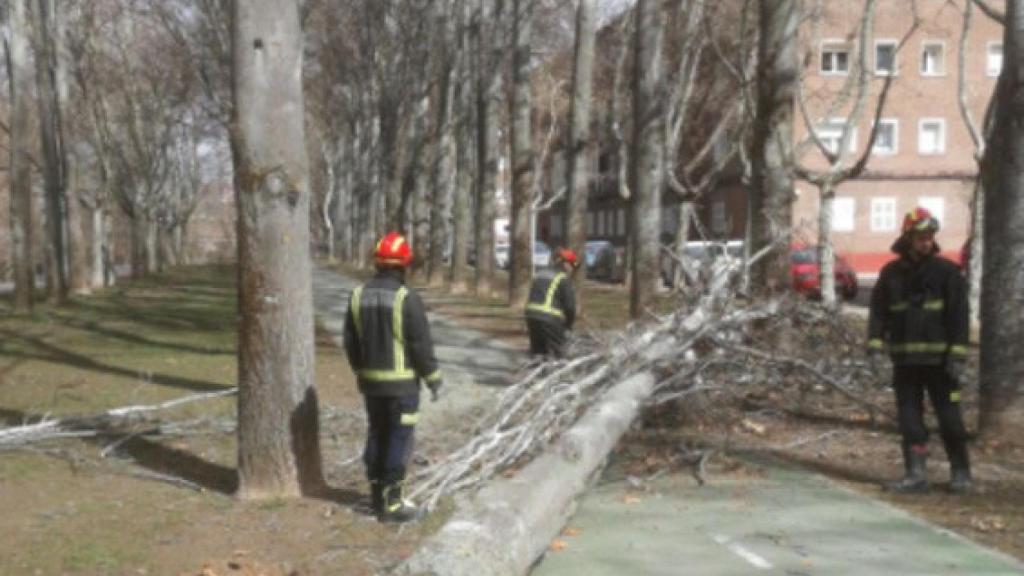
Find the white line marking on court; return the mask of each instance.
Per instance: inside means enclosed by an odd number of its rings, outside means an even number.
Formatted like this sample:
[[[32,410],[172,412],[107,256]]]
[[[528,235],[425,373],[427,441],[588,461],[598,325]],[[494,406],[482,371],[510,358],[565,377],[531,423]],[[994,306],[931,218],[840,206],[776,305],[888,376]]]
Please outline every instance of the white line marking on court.
[[[731,541],[728,537],[716,534],[711,536],[717,543],[723,546],[755,567],[762,570],[769,570],[773,568],[772,564],[762,557],[739,544]]]

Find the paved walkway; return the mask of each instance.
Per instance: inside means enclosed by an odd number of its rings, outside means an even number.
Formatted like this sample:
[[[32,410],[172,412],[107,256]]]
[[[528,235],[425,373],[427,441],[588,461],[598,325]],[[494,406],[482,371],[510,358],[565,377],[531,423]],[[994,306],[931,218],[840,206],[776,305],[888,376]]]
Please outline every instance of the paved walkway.
[[[525,359],[523,352],[474,330],[459,327],[448,319],[434,314],[428,314],[436,353],[445,379],[439,402],[424,402],[419,428],[427,435],[443,434],[448,430],[455,431],[475,415],[481,414],[501,389],[506,386]],[[315,268],[313,277],[314,305],[317,317],[326,329],[334,336],[337,343],[341,346],[350,291],[360,283],[334,271],[323,268]]]
[[[626,481],[605,481],[585,496],[570,524],[579,534],[562,537],[567,546],[559,552],[549,552],[532,574],[536,576],[705,575],[711,576],[756,574],[797,576],[836,575],[954,575],[987,576],[1024,574],[1024,564],[920,520],[896,508],[848,490],[820,476],[800,470],[766,464],[763,476],[712,475],[702,488],[689,475],[673,475],[654,482],[649,493],[630,492]]]

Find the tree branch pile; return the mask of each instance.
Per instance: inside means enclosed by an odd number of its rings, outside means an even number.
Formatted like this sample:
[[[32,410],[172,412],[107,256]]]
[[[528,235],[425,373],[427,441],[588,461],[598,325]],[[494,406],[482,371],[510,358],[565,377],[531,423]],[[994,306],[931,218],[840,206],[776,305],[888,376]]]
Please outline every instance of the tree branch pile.
[[[864,355],[860,330],[844,317],[817,304],[786,297],[772,300],[751,299],[739,292],[739,264],[725,256],[704,266],[704,281],[679,298],[676,311],[610,336],[590,334],[577,339],[569,358],[529,365],[515,384],[501,394],[493,409],[478,422],[475,432],[464,445],[413,475],[411,494],[430,510],[446,495],[476,487],[497,475],[513,475],[575,424],[609,389],[633,376],[647,372],[656,379],[647,404],[683,401],[695,394],[722,393],[738,396],[756,389],[774,389],[809,394],[829,394],[876,417],[883,410],[867,401],[880,383]]]

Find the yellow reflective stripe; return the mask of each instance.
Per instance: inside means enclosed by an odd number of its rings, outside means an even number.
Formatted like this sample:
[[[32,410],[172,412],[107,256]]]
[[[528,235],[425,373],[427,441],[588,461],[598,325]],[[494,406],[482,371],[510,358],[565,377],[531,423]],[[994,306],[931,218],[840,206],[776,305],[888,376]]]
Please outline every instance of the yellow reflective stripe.
[[[403,328],[403,306],[407,293],[407,289],[403,286],[397,290],[395,297],[392,310],[393,320],[393,338],[394,360],[394,372],[399,373],[406,373]]]
[[[889,306],[889,310],[893,312],[898,312],[907,310],[910,305],[906,302],[901,302]]]
[[[559,317],[564,317],[564,313],[560,310],[553,307],[553,300],[558,287],[565,278],[565,273],[557,273],[552,279],[547,291],[543,304],[528,303],[525,309],[552,315]]]
[[[362,339],[361,310],[361,297],[363,286],[358,286],[353,291],[351,296],[350,305],[357,334]]]
[[[950,354],[961,356],[965,356],[968,354],[968,350],[967,346],[961,345],[952,345],[949,350]]]
[[[938,300],[929,300],[924,302],[923,308],[926,310],[936,311],[944,309],[944,301],[940,299]]]
[[[891,344],[892,351],[898,353],[943,353],[950,349],[946,343],[936,342],[906,342],[908,343]]]
[[[870,339],[867,344],[869,349],[875,349],[880,350],[884,348],[884,342],[880,339]]]
[[[956,390],[951,392],[950,397],[950,401],[954,403],[957,403],[961,401],[961,392],[958,390]]]
[[[365,369],[358,372],[358,376],[364,380],[384,382],[410,380],[414,379],[416,375],[412,370],[387,370]]]
[[[412,426],[417,424],[419,419],[419,413],[418,412],[414,413],[401,413],[400,424],[404,426]]]
[[[434,382],[439,381],[443,378],[441,372],[439,369],[433,372],[424,378],[429,382]]]

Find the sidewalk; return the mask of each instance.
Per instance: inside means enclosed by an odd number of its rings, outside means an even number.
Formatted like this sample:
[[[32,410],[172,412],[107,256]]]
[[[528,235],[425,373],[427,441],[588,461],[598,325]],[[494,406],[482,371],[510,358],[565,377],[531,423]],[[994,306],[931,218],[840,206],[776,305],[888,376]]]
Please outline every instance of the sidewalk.
[[[717,576],[758,573],[788,575],[1024,575],[1024,565],[1007,556],[983,547],[886,504],[861,496],[817,475],[771,463],[759,463],[754,474],[725,473],[709,475],[708,484],[700,488],[689,474],[673,474],[649,484],[647,492],[634,490],[625,480],[608,476],[584,497],[562,540],[564,549],[549,552],[533,572],[534,576],[676,575],[685,574]]]

